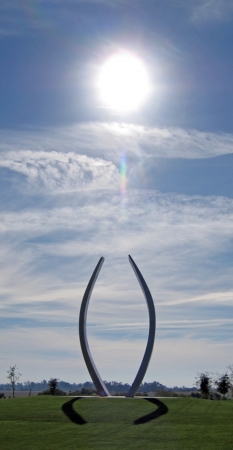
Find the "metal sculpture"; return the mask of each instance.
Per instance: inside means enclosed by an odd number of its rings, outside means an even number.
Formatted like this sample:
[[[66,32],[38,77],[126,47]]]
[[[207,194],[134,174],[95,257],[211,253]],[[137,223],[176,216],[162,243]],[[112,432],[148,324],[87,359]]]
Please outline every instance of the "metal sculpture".
[[[81,348],[86,365],[97,391],[100,396],[111,396],[108,390],[100,376],[92,358],[87,340],[86,325],[86,320],[88,307],[92,291],[104,261],[104,257],[101,257],[92,275],[84,294],[81,306],[79,320],[79,332]],[[154,303],[148,287],[140,271],[130,255],[129,256],[129,261],[135,273],[145,297],[147,303],[149,314],[149,331],[147,345],[142,361],[135,379],[126,396],[127,397],[133,397],[140,385],[144,377],[152,354],[155,336],[155,331],[156,323]]]

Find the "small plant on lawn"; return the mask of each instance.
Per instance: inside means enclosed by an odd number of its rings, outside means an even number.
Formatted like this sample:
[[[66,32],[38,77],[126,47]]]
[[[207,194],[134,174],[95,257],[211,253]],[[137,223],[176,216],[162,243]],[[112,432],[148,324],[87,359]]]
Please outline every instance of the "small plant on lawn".
[[[12,389],[12,393],[13,399],[15,396],[15,391],[16,383],[19,379],[21,375],[21,374],[16,372],[18,369],[15,364],[14,366],[10,366],[10,368],[7,372],[8,374],[7,378],[11,381],[10,382]]]

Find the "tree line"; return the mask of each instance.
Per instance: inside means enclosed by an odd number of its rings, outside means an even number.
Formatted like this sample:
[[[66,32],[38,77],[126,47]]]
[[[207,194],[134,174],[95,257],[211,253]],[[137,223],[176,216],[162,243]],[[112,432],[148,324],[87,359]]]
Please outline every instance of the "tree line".
[[[18,381],[21,375],[16,371],[18,370],[16,366],[11,366],[8,372],[8,378],[10,382],[6,384],[0,384],[0,390],[8,391],[12,391],[12,396],[14,397],[15,390],[20,391],[25,391],[29,392],[36,391],[47,391],[49,386],[50,380],[57,380],[57,388],[66,393],[81,392],[94,391],[95,387],[93,383],[89,381],[82,383],[70,383],[65,381],[61,381],[56,378],[52,378],[48,381],[44,379],[40,382],[27,381],[22,383]],[[123,394],[129,391],[130,386],[128,383],[124,383],[115,381],[106,381],[105,379],[105,383],[110,393],[116,393]],[[168,388],[164,385],[156,381],[154,381],[149,383],[147,382],[141,384],[138,392],[142,393],[147,392],[167,390],[167,391],[172,390],[172,388]],[[190,388],[178,388],[177,386],[176,390],[182,389],[182,391]]]
[[[138,389],[138,393],[156,392],[158,396],[160,392],[166,393],[192,391],[192,396],[200,396],[206,399],[222,398],[225,399],[227,394],[230,393],[233,399],[233,364],[228,366],[227,371],[222,374],[215,374],[208,372],[202,372],[197,374],[196,379],[196,388],[179,387],[168,388],[164,385],[156,381],[142,383]],[[94,384],[92,382],[88,382],[76,384],[72,384],[64,381],[60,381],[56,378],[51,378],[48,381],[44,380],[38,383],[27,381],[23,383],[19,382],[21,375],[18,371],[18,369],[15,364],[7,371],[9,382],[8,384],[0,384],[0,389],[5,390],[11,390],[13,398],[15,397],[15,390],[24,391],[29,391],[30,396],[32,391],[41,391],[41,393],[49,395],[66,395],[68,391],[70,395],[92,395],[96,393]],[[110,393],[119,394],[123,395],[128,392],[130,386],[129,384],[115,381],[104,381]],[[195,389],[200,391],[200,395],[194,392]],[[0,398],[4,398],[4,394],[0,394]]]
[[[206,372],[198,373],[196,379],[196,384],[199,388],[201,393],[202,398],[206,399],[210,399],[221,398],[226,399],[227,394],[231,394],[232,399],[233,397],[233,365],[229,365],[225,373],[219,374],[220,373],[213,374],[215,373]]]

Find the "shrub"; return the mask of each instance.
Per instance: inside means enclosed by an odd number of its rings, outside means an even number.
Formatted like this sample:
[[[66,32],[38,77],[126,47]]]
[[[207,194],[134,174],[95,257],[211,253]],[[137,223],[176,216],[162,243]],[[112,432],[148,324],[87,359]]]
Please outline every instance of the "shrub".
[[[83,389],[72,392],[70,390],[69,395],[76,396],[88,396],[97,395],[97,391],[92,389],[82,388]]]
[[[201,394],[198,392],[192,392],[190,396],[196,398],[201,398]]]
[[[218,392],[212,391],[210,395],[210,399],[213,400],[221,400],[221,396]]]
[[[62,391],[62,390],[57,388],[57,390],[56,388],[53,394],[50,389],[47,389],[43,391],[38,393],[38,395],[49,395],[62,396],[67,395],[66,392]]]

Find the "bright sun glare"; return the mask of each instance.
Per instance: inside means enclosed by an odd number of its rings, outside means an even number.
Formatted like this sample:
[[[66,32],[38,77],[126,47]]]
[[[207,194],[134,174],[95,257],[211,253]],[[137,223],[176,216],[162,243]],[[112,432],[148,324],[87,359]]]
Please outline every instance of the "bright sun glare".
[[[137,57],[127,52],[123,52],[114,55],[108,59],[102,67],[99,74],[98,85],[101,100],[110,108],[123,112],[129,112],[138,109],[149,94],[150,86],[146,69],[142,61]]]

